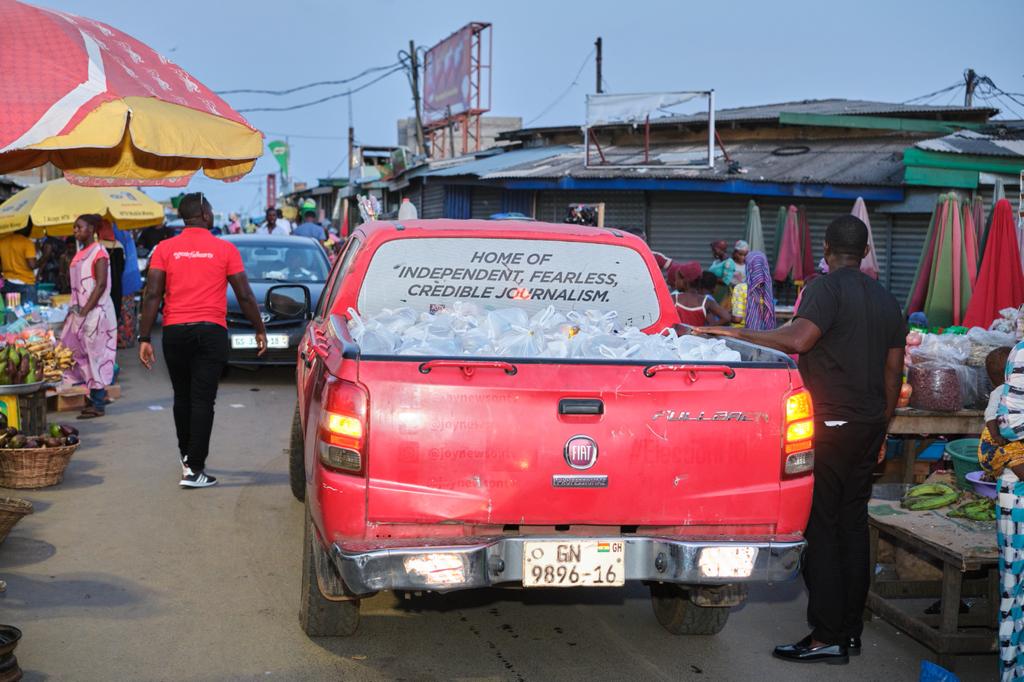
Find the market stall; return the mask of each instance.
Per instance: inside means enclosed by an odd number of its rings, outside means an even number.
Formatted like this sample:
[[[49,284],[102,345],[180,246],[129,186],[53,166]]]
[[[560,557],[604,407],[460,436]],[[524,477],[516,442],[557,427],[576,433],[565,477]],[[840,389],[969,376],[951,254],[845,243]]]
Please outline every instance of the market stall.
[[[938,663],[949,670],[954,669],[954,654],[992,653],[997,650],[995,631],[999,606],[999,574],[994,521],[975,521],[950,518],[946,510],[912,511],[905,509],[896,501],[872,499],[869,505],[872,565],[879,565],[880,542],[887,542],[907,549],[937,565],[934,576],[918,576],[926,579],[909,580],[888,575],[884,569],[873,571],[867,605],[869,609],[938,654]],[[938,608],[921,608],[935,599],[940,599]],[[971,598],[972,602],[965,611],[961,603],[961,597]]]

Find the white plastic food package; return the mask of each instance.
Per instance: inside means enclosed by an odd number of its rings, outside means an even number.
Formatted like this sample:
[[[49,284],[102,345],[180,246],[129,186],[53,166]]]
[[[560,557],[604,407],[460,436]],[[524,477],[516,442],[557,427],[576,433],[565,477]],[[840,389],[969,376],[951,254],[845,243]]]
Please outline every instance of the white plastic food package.
[[[678,336],[674,329],[668,329],[660,334],[646,334],[636,327],[618,328],[615,313],[592,310],[573,311],[564,316],[551,306],[530,316],[523,309],[509,308],[485,311],[476,305],[458,302],[450,308],[417,315],[409,308],[385,309],[366,319],[353,309],[349,309],[349,330],[365,355],[516,357],[524,358],[626,359],[669,362],[735,362],[742,359],[739,352],[729,348],[725,340],[701,338],[691,335]]]

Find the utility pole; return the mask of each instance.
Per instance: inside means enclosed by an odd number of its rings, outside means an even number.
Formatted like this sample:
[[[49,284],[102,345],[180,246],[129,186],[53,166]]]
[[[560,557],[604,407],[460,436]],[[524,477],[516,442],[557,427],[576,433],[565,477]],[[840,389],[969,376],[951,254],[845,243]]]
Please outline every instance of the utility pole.
[[[425,150],[424,137],[419,89],[419,82],[418,73],[419,67],[417,51],[413,40],[409,40],[409,50],[411,74],[411,78],[410,82],[412,89],[415,110],[416,124],[416,128],[417,154],[424,154]]]
[[[964,107],[972,107],[973,95],[977,82],[976,72],[972,68],[968,68],[965,74],[966,88],[965,86]]]
[[[602,64],[603,40],[600,36],[595,40],[596,60],[596,94],[603,94],[602,80]]]
[[[353,157],[355,146],[352,106],[352,98],[351,93],[348,96],[348,143],[347,162],[349,183],[352,184]]]

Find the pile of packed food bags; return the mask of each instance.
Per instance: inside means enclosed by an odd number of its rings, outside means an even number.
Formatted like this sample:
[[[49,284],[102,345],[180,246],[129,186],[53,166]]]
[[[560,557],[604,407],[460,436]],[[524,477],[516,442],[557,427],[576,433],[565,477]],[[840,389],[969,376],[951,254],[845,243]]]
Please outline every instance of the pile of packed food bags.
[[[671,328],[660,334],[646,334],[634,326],[619,327],[615,311],[583,310],[563,314],[550,306],[532,315],[520,308],[485,310],[475,304],[457,302],[449,308],[441,308],[432,313],[418,312],[410,308],[386,309],[364,319],[352,308],[348,308],[350,332],[364,355],[454,356],[512,357],[517,358],[632,359],[637,360],[735,362],[741,359],[740,353],[728,347],[725,341],[678,334]]]

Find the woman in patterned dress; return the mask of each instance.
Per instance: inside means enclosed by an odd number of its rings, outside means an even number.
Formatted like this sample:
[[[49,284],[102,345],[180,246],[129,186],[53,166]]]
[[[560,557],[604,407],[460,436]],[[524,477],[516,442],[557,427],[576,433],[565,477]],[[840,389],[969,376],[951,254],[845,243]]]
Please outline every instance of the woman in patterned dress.
[[[106,401],[106,387],[112,383],[116,358],[117,326],[115,311],[110,296],[110,261],[108,253],[96,239],[96,233],[102,223],[100,215],[88,214],[79,217],[74,224],[74,234],[79,248],[70,265],[71,309],[61,335],[61,342],[72,350],[76,364],[65,377],[77,384],[85,384],[89,391],[88,404],[78,418],[86,419],[104,416]]]
[[[995,385],[985,417],[986,426],[981,435],[978,456],[983,469],[998,478],[997,514],[997,540],[1000,556],[999,567],[1001,579],[999,641],[1002,682],[1024,681],[1024,341],[1011,348],[993,350],[985,361],[991,381]]]

